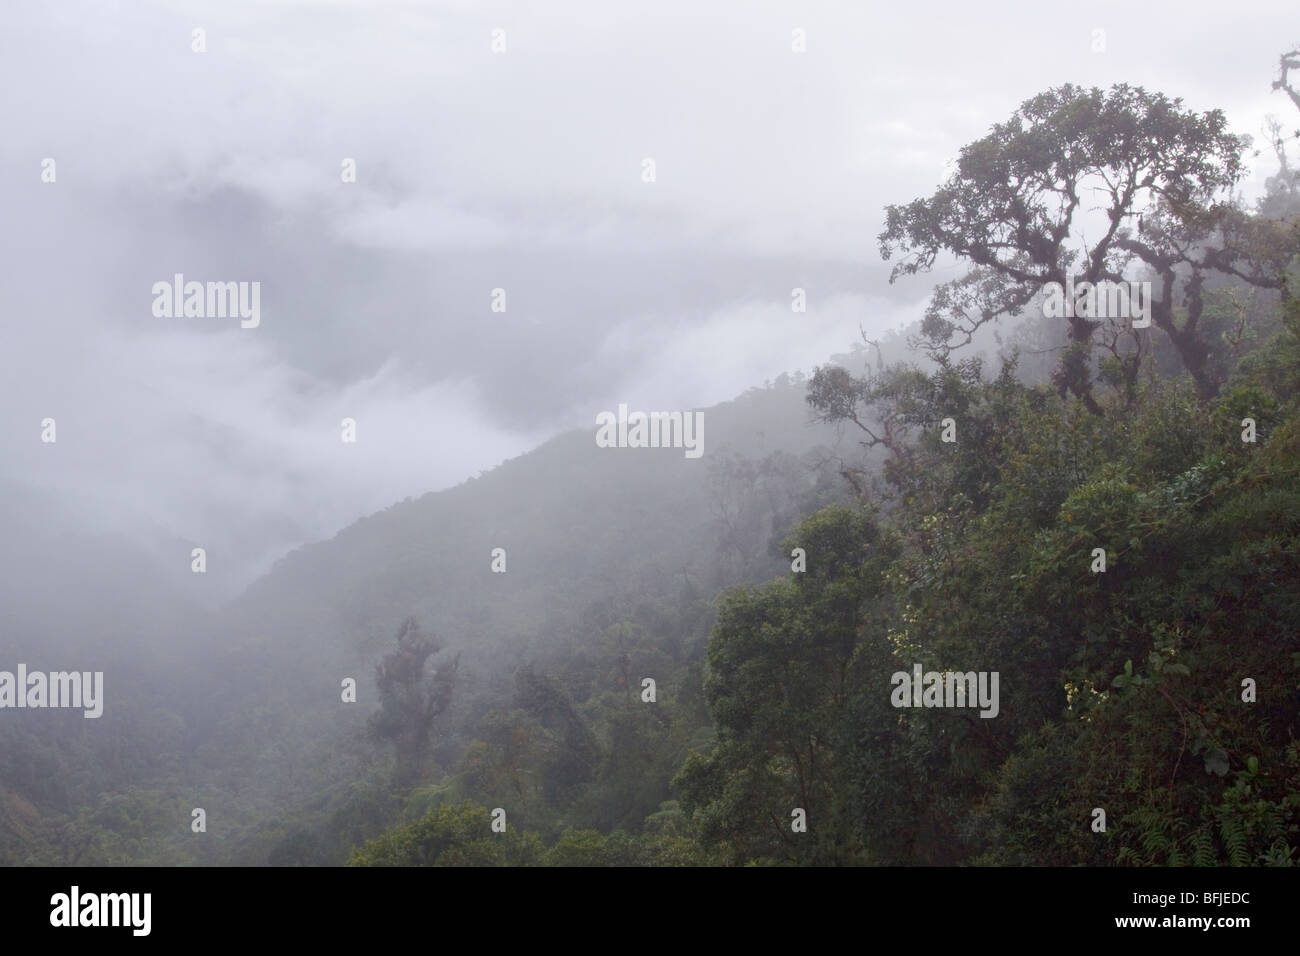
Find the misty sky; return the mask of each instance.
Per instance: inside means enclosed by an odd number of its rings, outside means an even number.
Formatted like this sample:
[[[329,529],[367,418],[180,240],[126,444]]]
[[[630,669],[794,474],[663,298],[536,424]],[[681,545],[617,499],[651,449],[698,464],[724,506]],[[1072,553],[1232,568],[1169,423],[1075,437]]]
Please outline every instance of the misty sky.
[[[1294,2],[1212,3],[970,4],[667,2],[504,3],[87,2],[8,0],[0,13],[0,287],[5,307],[0,366],[0,475],[10,488],[34,488],[68,527],[128,533],[140,541],[202,543],[241,582],[299,543],[331,535],[368,511],[461,481],[626,401],[632,408],[685,409],[723,401],[786,370],[809,369],[858,338],[917,318],[930,286],[920,278],[891,287],[876,248],[883,206],[932,192],[958,150],[1033,94],[1063,82],[1105,86],[1123,80],[1183,98],[1192,109],[1224,108],[1237,132],[1259,136],[1266,113],[1288,117],[1289,103],[1269,89],[1279,53],[1300,39]],[[242,330],[237,320],[154,317],[151,286],[180,272],[190,279],[261,282],[261,326]],[[57,446],[40,443],[40,419],[58,420]],[[358,420],[357,444],[339,441],[341,418]],[[792,287],[807,288],[808,313],[790,312]],[[343,158],[356,159],[357,183],[340,182]],[[792,29],[806,30],[807,53],[791,53]],[[42,159],[57,161],[57,182],[41,183]],[[495,287],[507,290],[507,312],[489,310]],[[206,53],[191,51],[193,28],[206,30]],[[657,182],[642,182],[642,159],[655,160]],[[1106,52],[1092,52],[1093,28],[1106,30]],[[505,30],[506,53],[490,50],[495,28]],[[1272,170],[1266,153],[1248,191]]]

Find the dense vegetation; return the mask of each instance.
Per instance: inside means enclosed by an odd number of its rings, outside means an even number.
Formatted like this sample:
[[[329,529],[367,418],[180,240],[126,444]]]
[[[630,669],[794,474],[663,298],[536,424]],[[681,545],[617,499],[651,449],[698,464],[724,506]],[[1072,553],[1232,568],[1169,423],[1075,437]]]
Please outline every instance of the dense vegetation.
[[[923,331],[938,368],[897,366],[860,379],[840,365],[817,371],[807,399],[825,420],[851,423],[890,454],[881,473],[849,476],[858,500],[812,512],[787,536],[782,553],[803,549],[808,565],[765,585],[736,587],[720,597],[701,689],[717,738],[691,750],[672,782],[679,802],[664,802],[666,771],[699,718],[697,695],[683,692],[672,706],[639,704],[631,690],[603,705],[575,659],[556,669],[566,680],[521,679],[517,711],[482,755],[510,753],[510,741],[537,740],[535,778],[570,828],[549,849],[501,844],[499,862],[667,863],[1292,864],[1300,823],[1300,301],[1292,291],[1297,237],[1295,180],[1280,174],[1260,209],[1248,212],[1223,195],[1239,176],[1244,143],[1226,134],[1220,114],[1191,115],[1174,102],[1121,86],[1108,94],[1065,87],[1028,102],[1013,120],[964,152],[957,175],[933,198],[891,211],[882,247],[915,253],[895,274],[913,272],[945,250],[974,263],[969,275],[937,289]],[[1020,381],[1013,354],[988,378],[979,359],[955,360],[953,341],[1003,311],[1016,311],[1079,260],[1086,281],[1121,280],[1134,266],[1159,289],[1150,332],[1072,316],[1053,385]],[[889,677],[918,663],[926,670],[998,671],[1005,697],[997,720],[969,711],[894,708]],[[356,852],[357,863],[446,862],[468,811],[440,808]],[[1111,231],[1084,256],[1068,248],[1069,221],[1088,175],[1108,182]],[[504,804],[511,788],[500,779],[465,795]],[[658,642],[622,651],[636,663],[653,659]],[[693,692],[690,671],[674,673],[672,686]],[[583,711],[607,715],[604,728],[583,719]],[[1126,228],[1141,207],[1150,221]]]
[[[566,437],[459,488],[400,505],[290,559],[209,627],[235,636],[208,648],[205,696],[134,708],[118,751],[68,721],[60,740],[27,726],[0,727],[0,855],[4,862],[268,862],[274,864],[455,865],[927,864],[1292,865],[1300,840],[1300,191],[1278,135],[1279,173],[1252,209],[1232,194],[1248,144],[1226,133],[1223,118],[1126,86],[1106,92],[1063,87],[1036,98],[964,152],[955,175],[932,197],[889,209],[881,246],[902,279],[949,255],[971,272],[938,288],[919,330],[920,357],[865,367],[868,352],[753,392],[713,415],[730,441],[706,454],[707,472],[675,456],[598,455],[587,434]],[[1095,282],[1137,276],[1157,289],[1150,329],[1086,318],[1043,319],[1038,296],[1073,270]],[[923,670],[999,673],[1000,712],[895,707],[891,676]],[[1015,342],[1054,357],[1050,369],[1012,348],[991,359],[964,355],[961,344],[1016,315]],[[1072,245],[1071,216],[1098,179],[1110,185],[1103,240]],[[189,808],[207,803],[214,822],[201,838],[188,833]],[[339,705],[339,676],[357,676],[363,705]],[[510,550],[510,572],[493,576],[486,555],[498,542]],[[863,447],[833,448],[838,429]]]

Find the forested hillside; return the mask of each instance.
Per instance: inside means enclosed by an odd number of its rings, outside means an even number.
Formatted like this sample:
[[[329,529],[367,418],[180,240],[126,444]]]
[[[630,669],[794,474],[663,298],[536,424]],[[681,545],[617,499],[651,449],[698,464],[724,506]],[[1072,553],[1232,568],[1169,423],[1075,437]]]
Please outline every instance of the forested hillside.
[[[1280,166],[1258,202],[1236,192],[1251,144],[1227,132],[1226,118],[1135,87],[1061,87],[1039,94],[963,151],[953,173],[932,195],[887,208],[879,243],[900,284],[955,263],[908,335],[871,344],[703,411],[704,450],[599,448],[590,429],[571,432],[456,487],[402,502],[287,556],[228,607],[207,609],[146,555],[81,542],[80,604],[12,621],[17,651],[44,667],[49,632],[101,627],[112,640],[86,639],[117,695],[101,720],[12,710],[0,722],[0,864],[534,865],[1293,865],[1300,839],[1300,188],[1287,163],[1288,134],[1262,147]],[[1051,285],[1146,283],[1146,316],[1051,311]],[[922,674],[972,674],[971,697],[952,702]],[[27,560],[52,567],[68,553],[56,543]],[[113,605],[130,588],[141,615]],[[1100,226],[1077,238],[1085,210]]]
[[[1040,95],[962,154],[955,174],[934,196],[888,210],[881,253],[898,257],[895,279],[925,271],[943,254],[970,263],[970,273],[936,288],[916,345],[934,365],[901,364],[857,374],[838,365],[817,370],[807,400],[822,420],[850,427],[885,463],[841,472],[854,498],[809,513],[784,539],[789,571],[764,585],[735,587],[720,596],[705,661],[699,672],[713,738],[699,733],[671,784],[675,799],[648,815],[589,817],[592,690],[576,660],[541,685],[532,671],[520,684],[516,711],[478,751],[493,771],[478,791],[455,788],[423,817],[361,847],[356,864],[591,863],[1130,865],[1293,865],[1300,817],[1300,301],[1295,294],[1299,199],[1281,135],[1273,144],[1282,168],[1253,210],[1231,196],[1247,143],[1226,133],[1221,113],[1196,114],[1159,95],[1123,86],[1104,91],[1065,87]],[[648,755],[684,734],[681,713],[625,693],[610,756],[645,795],[637,814],[663,795],[664,768]],[[1047,382],[1018,374],[1016,350],[991,367],[959,349],[1003,314],[1036,314],[1058,360]],[[1149,283],[1145,315],[1053,314],[1043,301],[1051,284],[1076,281]],[[1070,225],[1088,179],[1100,180],[1107,231],[1092,245],[1072,246]],[[999,677],[985,709],[952,709],[929,674]],[[556,781],[547,798],[569,826],[557,841],[513,783],[522,769]],[[508,840],[491,840],[489,807],[528,820]],[[548,755],[556,763],[528,764],[526,755]]]
[[[667,782],[690,741],[710,726],[698,689],[714,594],[736,582],[765,580],[786,565],[772,544],[802,513],[844,495],[838,462],[857,450],[833,427],[812,422],[802,378],[784,376],[727,404],[704,410],[705,455],[695,460],[669,447],[630,455],[594,446],[589,431],[568,434],[457,487],[400,503],[284,560],[233,604],[215,613],[184,601],[173,580],[143,555],[125,568],[117,541],[81,551],[87,577],[103,590],[105,571],[132,579],[137,607],[151,582],[168,607],[126,618],[94,659],[115,683],[118,704],[97,721],[16,711],[0,727],[0,847],[9,863],[345,862],[354,842],[402,816],[409,800],[456,791],[488,801],[501,753],[487,742],[520,733],[515,697],[528,685],[537,694],[575,694],[591,711],[583,782],[598,772],[618,796],[590,796],[586,817],[562,817],[552,798],[558,783],[537,767],[511,769],[516,786],[535,792],[533,827],[553,827],[562,819],[635,824],[669,798]],[[410,616],[445,649],[435,659],[455,681],[414,767],[395,744],[412,714],[376,683],[376,666],[395,650],[398,627]],[[645,672],[665,686],[657,720],[681,708],[679,740],[654,739],[653,753],[626,755],[610,724]],[[91,632],[94,612],[73,603],[55,619],[19,630],[21,652],[44,664],[48,628]],[[214,823],[202,841],[190,838],[191,808],[203,807]],[[369,718],[381,707],[398,708],[398,727],[376,732]],[[64,557],[54,548],[29,571],[35,581]],[[356,703],[342,701],[341,682],[350,676],[359,683]],[[504,573],[492,571],[495,548],[504,549]],[[643,780],[639,760],[656,765],[656,775]],[[541,740],[522,757],[543,760]]]

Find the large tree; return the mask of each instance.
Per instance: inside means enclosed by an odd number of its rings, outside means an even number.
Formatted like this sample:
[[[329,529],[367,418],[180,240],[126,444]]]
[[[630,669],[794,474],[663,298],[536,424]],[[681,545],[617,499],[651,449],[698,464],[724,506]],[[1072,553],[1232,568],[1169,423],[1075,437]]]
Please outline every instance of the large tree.
[[[1198,327],[1206,277],[1216,273],[1274,289],[1280,286],[1277,236],[1266,226],[1233,205],[1230,188],[1244,175],[1243,154],[1249,141],[1229,132],[1223,113],[1186,111],[1179,100],[1121,83],[1107,91],[1064,85],[1025,101],[1008,121],[962,150],[954,175],[930,197],[887,207],[887,223],[879,238],[883,258],[899,255],[890,279],[929,270],[943,254],[971,263],[968,273],[935,289],[921,329],[930,349],[940,357],[968,342],[982,325],[1022,310],[1051,283],[1125,282],[1135,267],[1155,271],[1160,296],[1152,302],[1152,323],[1170,339],[1203,396],[1214,394],[1220,379],[1208,360],[1209,348]],[[1068,316],[1070,346],[1064,353],[1056,382],[1061,392],[1074,394],[1091,412],[1101,411],[1091,389],[1090,361],[1093,336],[1103,321],[1078,313]]]
[[[427,755],[434,722],[449,705],[456,675],[458,658],[441,667],[430,667],[430,659],[442,649],[439,641],[431,635],[425,635],[414,618],[408,617],[401,623],[396,636],[396,648],[382,659],[375,670],[381,709],[370,718],[370,730],[379,739],[393,743],[396,749],[396,779],[399,784],[409,784],[419,777]]]
[[[685,810],[698,824],[704,845],[723,847],[732,863],[753,860],[826,864],[861,861],[863,849],[852,841],[853,826],[843,818],[844,795],[835,770],[860,727],[845,722],[850,700],[863,681],[889,672],[880,662],[888,657],[878,620],[883,607],[881,577],[892,550],[871,513],[834,505],[802,521],[784,549],[803,548],[807,569],[756,588],[739,587],[724,596],[709,645],[705,695],[718,732],[711,752],[692,754],[675,780]],[[793,829],[795,811],[800,811],[807,831]]]

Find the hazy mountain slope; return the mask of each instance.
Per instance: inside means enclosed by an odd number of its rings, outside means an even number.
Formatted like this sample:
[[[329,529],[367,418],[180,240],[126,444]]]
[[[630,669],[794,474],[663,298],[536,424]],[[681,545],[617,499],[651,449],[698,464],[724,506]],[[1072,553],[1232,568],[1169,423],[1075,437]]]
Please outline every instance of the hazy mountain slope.
[[[295,550],[228,607],[214,615],[193,609],[176,645],[191,649],[170,683],[148,689],[153,725],[168,734],[132,733],[132,739],[154,739],[161,763],[104,788],[93,769],[67,796],[66,812],[80,812],[100,836],[85,858],[98,862],[265,862],[267,850],[295,820],[333,805],[383,749],[361,733],[376,704],[373,664],[388,648],[400,619],[413,614],[461,657],[455,704],[440,727],[470,727],[477,715],[507,698],[518,666],[553,648],[593,641],[624,601],[677,596],[684,583],[706,598],[737,580],[759,580],[780,572],[788,563],[768,547],[773,532],[789,526],[816,491],[814,463],[838,442],[849,455],[858,450],[828,427],[811,425],[802,385],[787,379],[703,411],[703,457],[688,459],[682,449],[598,448],[593,427],[563,435],[462,485],[404,502],[357,522],[332,539]],[[21,785],[5,802],[7,840],[29,842],[39,829]],[[188,833],[189,809],[202,806],[209,817],[207,834]],[[357,678],[360,700],[352,705],[339,697],[343,677]],[[506,548],[507,572],[492,573],[491,552]],[[112,745],[107,739],[84,744],[92,751]]]

